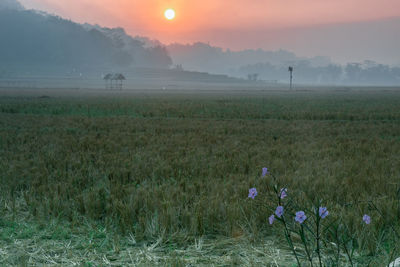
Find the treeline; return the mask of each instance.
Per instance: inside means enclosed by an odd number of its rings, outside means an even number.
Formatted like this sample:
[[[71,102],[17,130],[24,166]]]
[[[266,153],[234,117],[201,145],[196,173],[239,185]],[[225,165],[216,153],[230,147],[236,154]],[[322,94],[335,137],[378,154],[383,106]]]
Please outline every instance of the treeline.
[[[100,69],[109,70],[125,69],[132,67],[144,67],[167,68],[171,65],[172,61],[165,48],[161,46],[151,47],[146,47],[143,41],[122,37],[128,35],[121,29],[116,29],[118,34],[111,35],[100,28],[89,28],[77,23],[55,16],[30,10],[0,9],[0,68],[24,73],[41,73],[58,72],[63,75],[69,71],[96,70]],[[113,31],[108,28],[108,32]]]
[[[300,61],[302,58],[297,57],[294,53],[285,50],[269,51],[261,49],[250,49],[238,51],[227,50],[204,43],[201,42],[197,42],[192,44],[180,44],[176,43],[167,46],[167,49],[173,60],[174,64],[182,65],[184,69],[198,71],[210,72],[234,75],[238,67],[244,65],[253,65],[262,62],[268,62],[275,65],[290,61]],[[321,57],[306,59],[314,65],[330,64],[329,58]]]
[[[288,80],[288,67],[289,65],[294,67],[294,78],[297,83],[316,84],[325,84],[340,85],[344,84],[353,85],[400,85],[400,67],[393,67],[386,65],[376,63],[372,61],[365,61],[361,63],[349,63],[343,66],[335,64],[330,64],[323,66],[313,66],[308,60],[300,60],[302,61],[291,62],[287,62],[283,64],[275,65],[268,63],[260,63],[242,66],[237,70],[236,75],[245,77],[249,74],[255,73],[258,74],[259,79],[266,80],[274,80],[283,82]]]
[[[253,80],[257,79],[280,82],[288,82],[288,66],[294,66],[294,78],[296,83],[310,84],[349,85],[400,85],[400,67],[394,67],[377,63],[372,61],[365,61],[361,63],[349,63],[343,66],[333,63],[328,57],[322,57],[304,58],[298,57],[293,53],[285,50],[267,51],[260,49],[255,50],[253,49],[238,51],[227,50],[204,43],[199,42],[191,44],[172,44],[167,46],[167,49],[177,67],[181,69],[217,73]]]

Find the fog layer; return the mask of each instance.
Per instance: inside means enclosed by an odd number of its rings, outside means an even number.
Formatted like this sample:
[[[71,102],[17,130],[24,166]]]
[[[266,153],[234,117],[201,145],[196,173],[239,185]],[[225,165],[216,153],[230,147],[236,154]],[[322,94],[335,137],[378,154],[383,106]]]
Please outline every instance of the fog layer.
[[[38,76],[89,76],[99,79],[106,73],[115,72],[127,73],[140,78],[141,72],[137,68],[166,70],[170,72],[150,71],[143,72],[152,79],[179,79],[187,81],[193,78],[225,80],[224,76],[212,77],[185,72],[185,70],[227,75],[245,80],[263,80],[269,82],[288,83],[288,66],[294,67],[294,78],[296,83],[311,84],[348,85],[400,85],[400,67],[381,64],[368,60],[338,64],[325,57],[300,57],[292,52],[285,50],[268,51],[260,49],[254,50],[231,51],[204,43],[182,44],[176,43],[165,46],[161,42],[144,37],[131,37],[121,28],[105,28],[97,25],[81,24],[39,11],[26,10],[16,0],[0,0],[0,78],[7,79],[15,77]]]

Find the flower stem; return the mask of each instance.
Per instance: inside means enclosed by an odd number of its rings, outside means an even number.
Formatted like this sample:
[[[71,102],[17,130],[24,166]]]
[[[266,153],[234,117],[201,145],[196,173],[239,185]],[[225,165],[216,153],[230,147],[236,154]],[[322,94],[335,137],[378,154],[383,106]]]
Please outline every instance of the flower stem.
[[[317,253],[319,261],[319,266],[322,267],[321,253],[320,250],[320,220],[321,222],[318,211],[316,209],[316,223],[317,227],[316,232],[316,239]]]
[[[312,258],[309,251],[307,244],[307,241],[305,237],[304,228],[302,224],[301,227],[301,238],[304,245],[305,250],[307,255],[307,257],[310,262],[311,267],[313,267],[313,263]]]
[[[287,226],[285,219],[282,216],[282,221],[284,225],[285,229],[285,234],[288,244],[289,244],[296,259],[298,266],[301,267],[301,265],[298,257],[294,247],[293,242],[291,238],[290,232]]]

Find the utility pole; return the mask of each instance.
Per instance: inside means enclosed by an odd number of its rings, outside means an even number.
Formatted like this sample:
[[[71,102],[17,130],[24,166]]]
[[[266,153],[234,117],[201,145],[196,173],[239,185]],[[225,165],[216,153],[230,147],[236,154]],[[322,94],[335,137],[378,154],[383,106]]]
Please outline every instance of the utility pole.
[[[290,89],[292,89],[292,85],[294,84],[292,84],[293,78],[293,67],[291,66],[289,66],[288,70],[290,73]]]

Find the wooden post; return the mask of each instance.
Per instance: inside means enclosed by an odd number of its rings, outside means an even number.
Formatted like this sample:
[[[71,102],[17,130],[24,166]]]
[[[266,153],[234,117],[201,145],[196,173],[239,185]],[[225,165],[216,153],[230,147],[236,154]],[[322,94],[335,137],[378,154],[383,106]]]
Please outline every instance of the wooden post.
[[[290,89],[292,89],[293,74],[293,67],[289,66],[288,70],[290,73]]]

